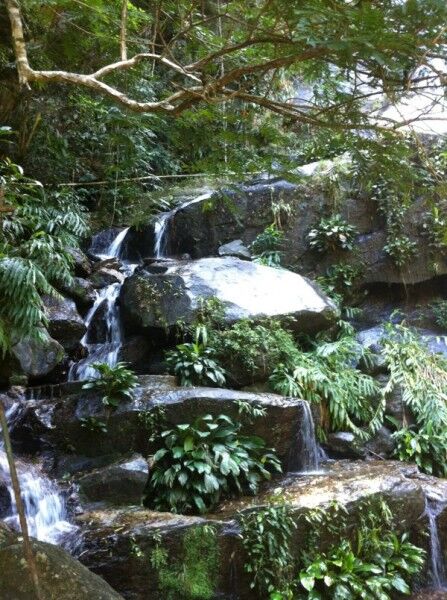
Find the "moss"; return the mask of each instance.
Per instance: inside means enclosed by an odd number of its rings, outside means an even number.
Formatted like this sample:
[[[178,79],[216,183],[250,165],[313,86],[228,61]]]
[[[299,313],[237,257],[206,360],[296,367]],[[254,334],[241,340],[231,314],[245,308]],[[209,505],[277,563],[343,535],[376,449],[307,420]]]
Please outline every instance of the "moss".
[[[184,535],[182,544],[183,548],[182,556],[172,566],[168,565],[168,555],[158,543],[151,556],[153,564],[157,562],[160,591],[164,591],[166,600],[175,600],[179,599],[190,600],[207,600],[213,598],[217,585],[219,551],[216,530],[212,527],[206,525],[189,529]]]

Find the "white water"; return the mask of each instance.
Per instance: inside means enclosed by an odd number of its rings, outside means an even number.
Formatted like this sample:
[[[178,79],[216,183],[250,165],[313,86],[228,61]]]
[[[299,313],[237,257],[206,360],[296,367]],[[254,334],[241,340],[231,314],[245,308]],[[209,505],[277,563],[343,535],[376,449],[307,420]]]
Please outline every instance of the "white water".
[[[67,538],[68,534],[73,534],[77,528],[68,522],[65,504],[55,483],[41,473],[38,467],[18,460],[16,463],[26,518],[30,535],[38,540],[56,544],[63,543]],[[7,483],[12,505],[12,514],[6,518],[5,522],[20,532],[19,519],[10,477],[8,464],[2,439],[0,439],[0,479],[4,479]],[[20,415],[20,406],[17,402],[7,412],[8,426],[12,429],[15,421]]]
[[[155,258],[162,258],[166,257],[166,251],[168,240],[168,231],[169,223],[177,213],[191,205],[208,199],[213,195],[214,191],[208,191],[190,200],[185,202],[179,206],[168,212],[162,213],[160,214],[155,222],[154,227],[155,240],[154,241],[154,254]]]
[[[320,459],[324,458],[324,454],[317,443],[316,439],[314,422],[309,403],[305,400],[301,401],[302,410],[301,410],[299,427],[297,433],[296,444],[290,457],[288,471],[303,474],[320,474],[319,465],[320,467]]]
[[[120,349],[123,343],[123,335],[120,317],[120,311],[118,301],[122,284],[114,283],[99,290],[94,304],[87,314],[84,322],[87,328],[85,335],[81,340],[81,344],[87,351],[87,357],[71,366],[68,376],[69,381],[93,379],[99,376],[92,364],[99,361],[113,367],[117,362]],[[96,255],[103,260],[120,257],[123,242],[129,229],[128,227],[120,232],[108,246]],[[90,333],[90,328],[97,311],[105,305],[103,318],[105,325],[105,339],[97,343],[89,343]],[[126,277],[134,272],[136,264],[123,263],[124,273]]]
[[[437,590],[447,590],[447,580],[442,549],[437,522],[437,518],[441,512],[446,508],[446,501],[441,501],[433,499],[426,499],[426,513],[429,522],[430,556],[430,567],[431,585]]]

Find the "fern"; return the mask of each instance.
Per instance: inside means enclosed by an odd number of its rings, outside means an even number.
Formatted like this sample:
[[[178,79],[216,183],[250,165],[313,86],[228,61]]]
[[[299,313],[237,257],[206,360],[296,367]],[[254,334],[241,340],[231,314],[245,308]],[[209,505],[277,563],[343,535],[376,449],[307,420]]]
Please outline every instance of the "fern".
[[[86,219],[83,211],[75,202],[73,196],[65,192],[59,192],[47,197],[38,182],[32,182],[24,177],[20,168],[9,161],[2,161],[0,165],[0,182],[5,188],[5,203],[12,209],[0,222],[0,351],[4,354],[22,338],[42,339],[42,329],[47,323],[42,299],[43,295],[58,296],[57,286],[70,284],[73,261],[69,249],[77,246],[79,238],[85,235],[87,231]]]

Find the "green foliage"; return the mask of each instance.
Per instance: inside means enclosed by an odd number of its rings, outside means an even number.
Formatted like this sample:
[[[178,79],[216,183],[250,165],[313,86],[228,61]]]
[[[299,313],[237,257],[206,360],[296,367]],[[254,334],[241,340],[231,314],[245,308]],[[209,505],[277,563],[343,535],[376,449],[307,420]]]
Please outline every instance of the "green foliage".
[[[214,359],[214,351],[202,343],[195,341],[196,342],[184,343],[176,346],[176,349],[172,350],[166,352],[166,362],[168,366],[179,379],[182,386],[204,385],[221,386],[225,385],[225,371]]]
[[[362,274],[362,270],[360,266],[341,262],[332,265],[328,268],[324,276],[317,278],[317,281],[327,294],[340,305],[351,302],[352,303],[355,297],[355,284]]]
[[[407,428],[395,434],[398,442],[398,454],[401,459],[413,459],[425,472],[446,476],[447,472],[447,397],[445,389],[445,383],[447,376],[447,360],[441,355],[432,354],[412,331],[403,324],[389,327],[383,342],[383,351],[390,373],[390,379],[384,390],[384,395],[388,394],[398,385],[402,390],[402,398],[415,420],[415,427],[411,429]]]
[[[159,540],[150,555],[151,563],[157,574],[159,588],[166,600],[211,600],[215,595],[219,564],[219,549],[216,529],[208,525],[191,527],[183,536],[182,543],[183,550],[179,559],[173,562],[170,558],[168,553],[162,546]]]
[[[339,249],[346,250],[352,250],[355,237],[357,233],[355,228],[344,220],[338,213],[329,217],[321,219],[317,226],[308,233],[309,246],[321,253],[332,251]]]
[[[425,551],[409,542],[407,534],[399,535],[395,532],[392,516],[385,502],[364,501],[358,511],[358,523],[353,533],[353,538],[347,538],[347,513],[336,507],[325,512],[321,509],[311,512],[306,519],[311,528],[308,545],[301,556],[302,567],[299,573],[297,597],[308,600],[343,600],[347,598],[354,600],[390,600],[397,593],[410,595],[410,583],[412,578],[421,571],[424,563]],[[322,542],[329,533],[332,543],[322,551]],[[337,520],[333,519],[336,510]]]
[[[266,409],[260,404],[256,403],[252,403],[244,400],[235,400],[235,404],[237,405],[238,409],[238,413],[241,418],[246,418],[249,422],[253,422],[256,418],[265,417],[267,413]]]
[[[199,512],[204,513],[217,505],[223,495],[247,492],[256,493],[260,482],[271,478],[271,470],[281,472],[281,466],[273,451],[266,448],[262,439],[254,436],[245,436],[240,433],[241,425],[233,422],[228,416],[220,415],[216,418],[209,415],[197,418],[194,422],[177,425],[161,434],[164,444],[154,455],[154,464],[149,485],[149,501],[158,510],[168,510],[181,513]]]
[[[81,427],[93,433],[107,433],[108,429],[107,428],[107,423],[100,419],[91,415],[90,417],[85,417],[80,419]]]
[[[390,256],[397,268],[401,268],[408,264],[415,255],[417,250],[416,242],[412,241],[408,236],[404,234],[390,236],[383,250]]]
[[[434,302],[431,306],[431,310],[433,314],[436,324],[443,330],[447,330],[447,300],[441,300]]]
[[[137,377],[133,371],[127,368],[125,363],[118,363],[114,366],[110,366],[105,363],[94,363],[93,366],[99,374],[99,378],[84,384],[82,389],[93,389],[103,394],[102,403],[111,409],[116,409],[121,401],[131,400],[138,385],[138,381]]]
[[[384,401],[374,404],[374,400],[378,395],[378,387],[373,378],[352,367],[362,359],[367,361],[369,357],[352,335],[344,334],[337,341],[320,343],[311,351],[298,353],[291,363],[278,365],[270,378],[270,384],[274,390],[286,396],[298,397],[313,402],[320,403],[323,408],[323,418],[327,412],[329,428],[334,431],[349,429],[360,438],[365,439],[378,430],[383,421]]]
[[[143,411],[139,414],[139,418],[143,423],[148,434],[148,439],[150,443],[156,442],[164,429],[166,428],[166,411],[164,405],[157,405],[150,410]]]
[[[292,516],[290,506],[280,497],[272,497],[267,507],[261,510],[241,512],[239,516],[242,538],[242,543],[247,557],[244,566],[245,571],[250,574],[251,579],[250,586],[263,598],[282,598],[286,600],[293,597],[292,588],[294,574],[291,543],[292,536],[296,526]]]
[[[43,294],[58,296],[56,288],[70,283],[73,260],[70,250],[77,247],[79,239],[87,233],[86,218],[82,210],[73,201],[73,196],[64,190],[46,196],[40,183],[25,178],[22,169],[8,160],[0,162],[0,188],[4,189],[4,212],[0,212],[0,350],[4,353],[15,343],[24,338],[43,339],[46,317],[42,298]]]
[[[263,232],[257,235],[250,248],[253,253],[253,257],[254,261],[266,266],[276,267],[280,266],[282,253],[280,249],[284,241],[284,233],[280,230],[276,224],[272,224],[265,228]]]
[[[228,373],[232,373],[237,378],[239,374],[257,381],[267,379],[272,373],[278,363],[283,362],[290,362],[298,353],[293,337],[278,320],[270,319],[258,323],[248,320],[242,320],[227,329],[210,332],[210,347],[212,348],[217,361],[225,366]]]
[[[445,202],[440,206],[433,206],[426,216],[426,219],[422,226],[424,232],[429,240],[431,245],[436,249],[444,249],[447,245],[447,216],[445,213]]]

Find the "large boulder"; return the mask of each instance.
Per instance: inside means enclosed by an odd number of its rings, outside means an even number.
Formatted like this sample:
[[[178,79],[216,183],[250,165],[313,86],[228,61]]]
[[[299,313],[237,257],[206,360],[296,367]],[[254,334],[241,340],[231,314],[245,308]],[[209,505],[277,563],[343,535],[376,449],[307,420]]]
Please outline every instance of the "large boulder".
[[[129,329],[136,332],[156,330],[161,333],[173,327],[180,321],[188,324],[192,322],[200,305],[200,299],[215,297],[223,303],[225,311],[225,320],[228,325],[244,318],[260,320],[265,317],[288,317],[293,328],[299,332],[314,333],[331,325],[337,315],[337,308],[316,285],[301,276],[286,270],[272,268],[231,257],[221,258],[209,258],[193,261],[172,261],[165,273],[151,273],[144,266],[124,282],[120,298],[125,320]]]
[[[49,600],[122,600],[122,596],[113,589],[100,577],[94,574],[60,547],[41,542],[33,542],[33,546],[38,577],[42,598]],[[23,544],[17,541],[0,546],[0,598],[11,600],[29,600],[35,597],[23,551]],[[0,541],[4,538],[0,536]]]
[[[226,502],[219,509],[217,513],[201,518],[154,512],[140,508],[87,512],[79,518],[84,527],[84,552],[81,559],[88,567],[105,578],[110,584],[127,598],[134,600],[167,597],[167,589],[159,590],[157,569],[149,559],[157,545],[167,552],[168,564],[171,568],[177,561],[182,560],[182,541],[191,530],[206,525],[212,525],[217,533],[216,544],[219,555],[219,567],[214,579],[215,597],[250,600],[257,596],[250,590],[248,577],[244,570],[245,557],[242,547],[237,516],[239,512],[258,511],[265,507],[273,491],[281,493],[291,507],[297,527],[290,547],[296,558],[301,548],[307,525],[302,516],[311,509],[326,508],[333,500],[345,504],[354,523],[362,501],[379,496],[386,500],[402,530],[410,530],[415,537],[428,524],[419,520],[425,509],[425,479],[420,479],[416,467],[389,461],[354,462],[340,461],[326,468],[325,473],[303,477],[293,475],[273,483],[256,497],[246,497]],[[200,547],[197,560],[201,560]]]
[[[134,455],[130,457],[122,459],[112,464],[101,467],[79,478],[78,483],[81,495],[85,500],[93,502],[106,502],[113,505],[128,504],[141,504],[145,488],[148,482],[149,474],[148,462],[140,455]]]
[[[45,310],[48,321],[48,328],[50,335],[62,345],[65,350],[72,351],[76,349],[86,331],[86,325],[78,312],[74,301],[70,299],[46,296],[44,299]]]
[[[46,430],[46,437],[64,452],[69,445],[76,454],[88,457],[118,454],[126,455],[132,451],[146,456],[154,450],[149,441],[146,416],[160,407],[164,409],[167,423],[174,424],[194,421],[196,417],[210,413],[216,416],[223,413],[240,420],[238,401],[265,408],[266,416],[255,419],[251,426],[248,422],[244,427],[245,433],[257,435],[263,438],[269,447],[274,447],[285,468],[292,464],[294,469],[306,466],[298,464],[297,451],[309,415],[304,401],[266,393],[262,394],[214,388],[188,388],[178,387],[173,376],[139,376],[139,385],[132,400],[121,402],[112,414],[102,403],[102,395],[90,390],[83,390],[81,386],[70,384],[62,387],[61,397],[53,399],[43,397],[30,408],[26,416],[26,420],[37,422]],[[89,429],[85,420],[92,417],[98,422],[102,421],[107,429],[107,433]]]
[[[62,362],[65,357],[65,351],[61,344],[50,336],[46,330],[42,329],[40,338],[25,338],[13,345],[10,352],[6,358],[0,362],[0,382],[7,382],[12,375],[23,375],[31,379],[41,379],[51,375]]]
[[[90,308],[94,304],[97,294],[95,289],[90,281],[81,277],[73,277],[71,281],[66,285],[64,287],[62,291],[68,296],[74,300],[81,310]]]

